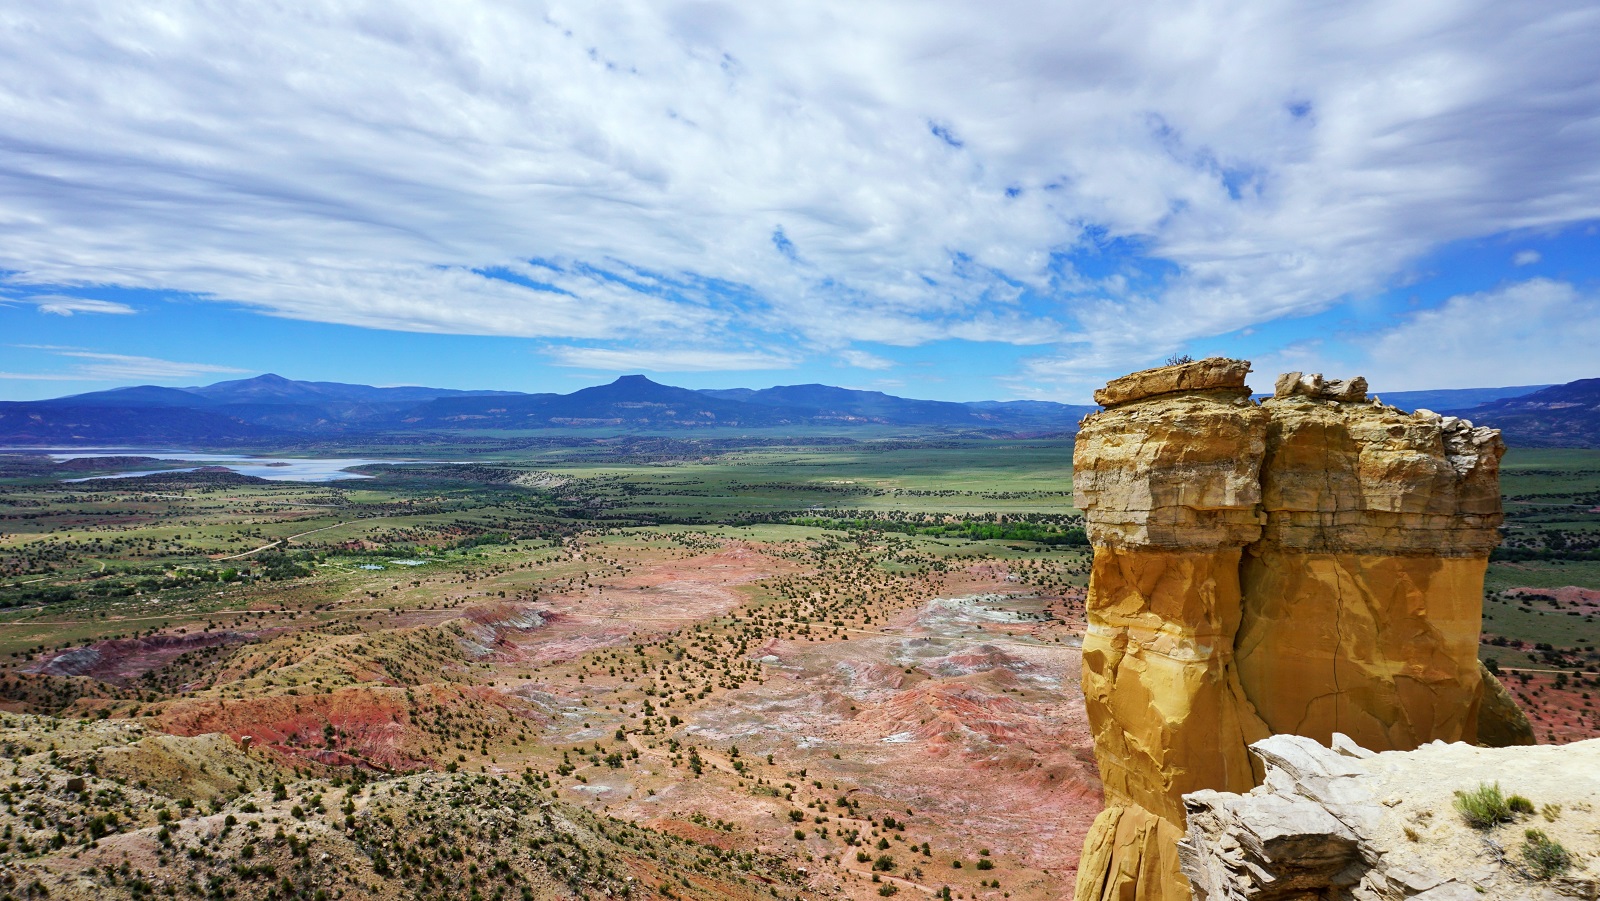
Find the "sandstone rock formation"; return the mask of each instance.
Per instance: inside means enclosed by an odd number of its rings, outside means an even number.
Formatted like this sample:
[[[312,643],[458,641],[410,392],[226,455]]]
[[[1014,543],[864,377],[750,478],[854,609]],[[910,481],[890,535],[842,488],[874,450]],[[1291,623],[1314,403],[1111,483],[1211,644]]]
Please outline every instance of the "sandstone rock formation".
[[[1239,577],[1242,549],[1260,537],[1260,469],[1268,423],[1265,411],[1249,400],[1248,363],[1205,361],[1121,378],[1095,397],[1110,408],[1081,424],[1074,455],[1074,490],[1094,547],[1082,683],[1108,806],[1092,826],[1079,867],[1079,898],[1157,899],[1182,886],[1174,848],[1182,825],[1182,795],[1212,786],[1246,791],[1256,782],[1246,746],[1270,734],[1246,699],[1232,657],[1242,609]]]
[[[1109,408],[1161,395],[1187,391],[1201,391],[1222,390],[1233,394],[1244,387],[1244,380],[1251,368],[1248,361],[1219,358],[1209,358],[1204,360],[1140,371],[1111,381],[1106,387],[1093,393],[1095,402]]]
[[[1406,749],[1433,740],[1476,740],[1486,679],[1476,657],[1483,571],[1499,525],[1499,433],[1422,411],[1411,415],[1367,398],[1365,380],[1333,381],[1291,372],[1278,380],[1276,397],[1258,405],[1250,399],[1247,361],[1211,359],[1136,373],[1114,381],[1095,396],[1107,409],[1083,420],[1074,453],[1074,494],[1094,546],[1082,683],[1108,803],[1086,841],[1077,890],[1079,900],[1187,898],[1174,847],[1184,823],[1182,795],[1202,789],[1244,792],[1261,779],[1248,745],[1275,733],[1303,734],[1329,742],[1336,730],[1378,749]],[[1520,738],[1515,711],[1496,701],[1493,732],[1504,740]]]
[[[1502,520],[1497,467],[1504,448],[1496,431],[1422,412],[1411,414],[1366,399],[1364,380],[1328,383],[1293,372],[1279,380],[1279,394],[1261,404],[1269,417],[1266,455],[1262,465],[1263,537],[1247,552],[1241,577],[1246,603],[1237,646],[1241,678],[1259,713],[1273,732],[1306,735],[1326,744],[1336,730],[1375,750],[1407,749],[1432,740],[1475,739],[1482,678],[1477,657],[1481,620],[1483,575]]]
[[[1178,847],[1182,869],[1199,901],[1265,901],[1307,898],[1360,901],[1594,898],[1600,895],[1600,866],[1593,854],[1600,818],[1600,739],[1559,746],[1490,749],[1433,742],[1412,751],[1374,754],[1337,733],[1332,751],[1305,737],[1278,735],[1251,747],[1266,768],[1264,784],[1247,794],[1200,791],[1186,797],[1187,834]],[[1487,784],[1500,784],[1505,795],[1522,794],[1544,814],[1526,813],[1487,831],[1469,827],[1454,809],[1454,793]],[[1570,852],[1571,869],[1544,879],[1520,854],[1531,826]]]

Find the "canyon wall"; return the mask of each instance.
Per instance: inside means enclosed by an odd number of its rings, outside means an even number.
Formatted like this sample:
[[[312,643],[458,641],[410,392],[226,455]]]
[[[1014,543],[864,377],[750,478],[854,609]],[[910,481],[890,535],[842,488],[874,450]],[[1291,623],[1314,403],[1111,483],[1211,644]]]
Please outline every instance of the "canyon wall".
[[[1105,410],[1084,419],[1074,452],[1074,491],[1094,547],[1082,681],[1108,803],[1086,840],[1077,889],[1078,901],[1157,901],[1190,897],[1176,854],[1185,821],[1182,795],[1203,789],[1245,793],[1263,776],[1248,746],[1272,734],[1293,733],[1327,742],[1339,731],[1376,750],[1407,749],[1431,740],[1478,740],[1486,674],[1477,661],[1483,575],[1500,521],[1498,432],[1422,411],[1410,415],[1366,397],[1366,385],[1292,373],[1279,379],[1275,396],[1260,405],[1250,399],[1247,361],[1215,358],[1131,374],[1095,393]],[[1495,696],[1489,731],[1506,744],[1532,738],[1516,709]]]

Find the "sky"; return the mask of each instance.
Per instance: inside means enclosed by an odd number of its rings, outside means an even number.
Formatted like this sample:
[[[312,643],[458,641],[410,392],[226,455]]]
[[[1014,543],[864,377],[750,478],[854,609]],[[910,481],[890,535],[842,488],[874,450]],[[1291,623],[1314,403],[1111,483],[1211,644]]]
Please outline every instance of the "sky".
[[[1109,378],[1183,354],[1249,357],[1258,391],[1287,369],[1364,376],[1381,391],[1547,384],[1600,375],[1600,4],[1581,2],[958,2],[407,2],[244,4],[9,0],[0,10],[0,400],[32,399],[134,384],[193,385],[269,372],[299,379],[564,392],[633,372],[693,388],[818,382],[948,400],[1033,398],[1080,403]]]

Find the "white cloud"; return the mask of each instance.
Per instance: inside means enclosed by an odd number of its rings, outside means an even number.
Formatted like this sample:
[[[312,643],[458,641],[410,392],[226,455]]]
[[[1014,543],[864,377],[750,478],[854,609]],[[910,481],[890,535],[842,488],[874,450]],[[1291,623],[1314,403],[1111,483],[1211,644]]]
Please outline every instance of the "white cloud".
[[[1197,339],[1315,310],[1384,287],[1430,251],[1453,240],[1600,218],[1600,7],[1582,0],[1311,4],[1280,0],[1202,7],[1170,0],[1144,4],[828,0],[754,8],[724,0],[491,3],[148,4],[15,0],[0,32],[0,267],[11,284],[174,289],[291,317],[370,327],[710,349],[767,340],[829,356],[859,340],[907,346],[950,338],[1059,346],[1025,375],[1085,385]],[[1051,266],[1051,253],[1114,239],[1134,239],[1172,275],[1147,289],[1128,272],[1093,278]]]
[[[1400,325],[1373,338],[1366,345],[1366,360],[1360,364],[1375,392],[1430,389],[1440,386],[1487,387],[1558,383],[1596,376],[1595,348],[1600,346],[1600,296],[1582,291],[1568,283],[1535,278],[1492,291],[1455,296],[1436,308],[1416,313]]]
[[[159,380],[186,379],[205,375],[245,373],[251,371],[223,365],[169,361],[152,357],[98,352],[78,348],[42,345],[15,345],[28,349],[45,351],[57,356],[86,362],[75,363],[69,373],[45,374],[9,374],[6,378],[52,380],[102,381]]]
[[[117,302],[63,295],[35,295],[15,298],[0,298],[0,304],[9,303],[22,303],[35,305],[41,313],[65,316],[70,316],[79,313],[114,314],[125,315],[137,312],[133,307]]]
[[[709,351],[693,349],[626,349],[574,347],[551,348],[545,352],[556,365],[605,371],[652,372],[735,371],[784,369],[794,365],[794,359],[757,352],[731,351]]]
[[[1513,258],[1513,265],[1518,266],[1523,266],[1536,264],[1542,260],[1542,256],[1538,251],[1529,249],[1517,252]]]
[[[873,370],[885,370],[894,368],[896,364],[891,360],[868,352],[852,349],[847,349],[839,352],[839,359],[843,365],[855,368]]]
[[[155,379],[183,379],[206,375],[246,373],[250,370],[222,365],[169,361],[151,357],[82,351],[60,351],[59,355],[91,361],[76,366],[76,371],[84,376],[102,380]]]
[[[1351,350],[1341,345],[1331,346],[1329,342],[1318,337],[1289,343],[1267,353],[1253,357],[1250,383],[1256,391],[1271,391],[1279,374],[1293,371],[1308,372],[1320,372],[1332,378],[1345,378],[1368,373],[1367,366],[1350,364]],[[1399,390],[1387,384],[1384,390]],[[1434,383],[1433,388],[1444,383]]]

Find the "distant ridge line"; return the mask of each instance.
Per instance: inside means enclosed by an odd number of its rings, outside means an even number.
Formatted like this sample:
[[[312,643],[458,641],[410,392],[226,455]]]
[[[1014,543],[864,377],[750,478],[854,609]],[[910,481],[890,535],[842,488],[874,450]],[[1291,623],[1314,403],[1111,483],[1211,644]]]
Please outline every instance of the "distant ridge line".
[[[864,427],[994,436],[1034,436],[1075,433],[1079,420],[1099,407],[1032,400],[961,402],[911,399],[880,392],[817,384],[697,390],[662,384],[638,373],[564,394],[403,386],[383,388],[349,383],[300,381],[272,374],[181,388],[141,385],[28,402],[0,402],[0,444],[27,446],[138,445],[142,444],[245,445],[362,438],[386,434],[398,437],[460,433],[533,433],[574,430],[585,432],[776,430],[845,432]],[[1401,408],[1453,413],[1504,429],[1509,443],[1600,446],[1600,417],[1589,398],[1594,378],[1564,385],[1374,392]]]

